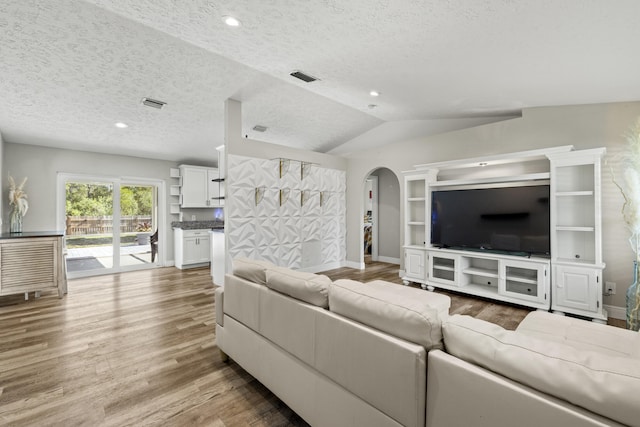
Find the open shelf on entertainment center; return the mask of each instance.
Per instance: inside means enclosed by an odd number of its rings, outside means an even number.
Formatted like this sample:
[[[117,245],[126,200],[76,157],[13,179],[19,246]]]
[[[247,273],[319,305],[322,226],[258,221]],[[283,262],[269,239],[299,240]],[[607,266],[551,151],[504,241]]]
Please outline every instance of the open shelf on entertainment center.
[[[546,258],[521,256],[508,254],[462,250],[433,248],[427,248],[428,266],[427,279],[422,288],[441,288],[541,309],[549,309],[550,305],[550,260]]]

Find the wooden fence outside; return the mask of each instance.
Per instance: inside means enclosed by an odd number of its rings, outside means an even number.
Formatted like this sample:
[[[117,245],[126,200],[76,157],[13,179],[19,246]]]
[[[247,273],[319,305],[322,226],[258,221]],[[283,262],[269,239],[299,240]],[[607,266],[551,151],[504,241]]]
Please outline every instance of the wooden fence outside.
[[[66,216],[66,236],[81,235],[88,235],[113,234],[113,216]],[[127,233],[141,231],[138,227],[142,224],[146,224],[150,227],[152,222],[150,216],[122,216],[120,219],[120,233]]]

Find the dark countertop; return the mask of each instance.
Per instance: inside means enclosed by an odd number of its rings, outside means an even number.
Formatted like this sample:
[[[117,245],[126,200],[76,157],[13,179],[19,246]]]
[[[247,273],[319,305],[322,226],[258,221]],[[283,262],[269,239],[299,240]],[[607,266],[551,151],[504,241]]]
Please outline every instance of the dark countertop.
[[[224,223],[220,221],[175,221],[171,223],[172,228],[178,228],[187,230],[206,229],[215,229],[224,230]]]
[[[64,231],[37,231],[35,232],[29,232],[13,233],[5,232],[0,234],[0,239],[12,239],[22,238],[45,237],[55,237],[64,236]]]

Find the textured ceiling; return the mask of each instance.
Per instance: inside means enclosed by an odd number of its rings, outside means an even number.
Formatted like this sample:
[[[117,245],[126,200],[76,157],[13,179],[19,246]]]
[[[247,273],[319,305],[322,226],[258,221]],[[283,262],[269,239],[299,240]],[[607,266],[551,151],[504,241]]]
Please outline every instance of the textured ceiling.
[[[215,158],[214,148],[223,142],[224,100],[231,97],[243,103],[243,132],[252,138],[317,151],[345,154],[406,138],[421,136],[515,116],[526,107],[640,100],[640,57],[638,53],[640,1],[558,0],[319,0],[313,1],[267,0],[212,1],[208,0],[3,0],[0,4],[0,130],[5,141],[36,144],[183,161]],[[307,85],[288,76],[298,68],[322,80]],[[168,103],[162,111],[139,105],[145,95]],[[244,25],[231,29],[222,23],[222,15],[236,15]],[[256,123],[269,127],[263,134],[250,131]],[[112,125],[119,120],[130,124],[128,129],[117,129]],[[383,95],[374,99],[367,94],[373,88]]]

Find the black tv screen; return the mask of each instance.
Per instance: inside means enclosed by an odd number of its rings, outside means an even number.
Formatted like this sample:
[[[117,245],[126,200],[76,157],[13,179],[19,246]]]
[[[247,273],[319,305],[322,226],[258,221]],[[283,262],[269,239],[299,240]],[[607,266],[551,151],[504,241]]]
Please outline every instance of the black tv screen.
[[[448,247],[456,249],[471,249],[513,253],[546,255],[550,254],[550,211],[549,200],[550,188],[549,185],[506,187],[481,189],[432,191],[431,229],[431,244],[438,247]]]

